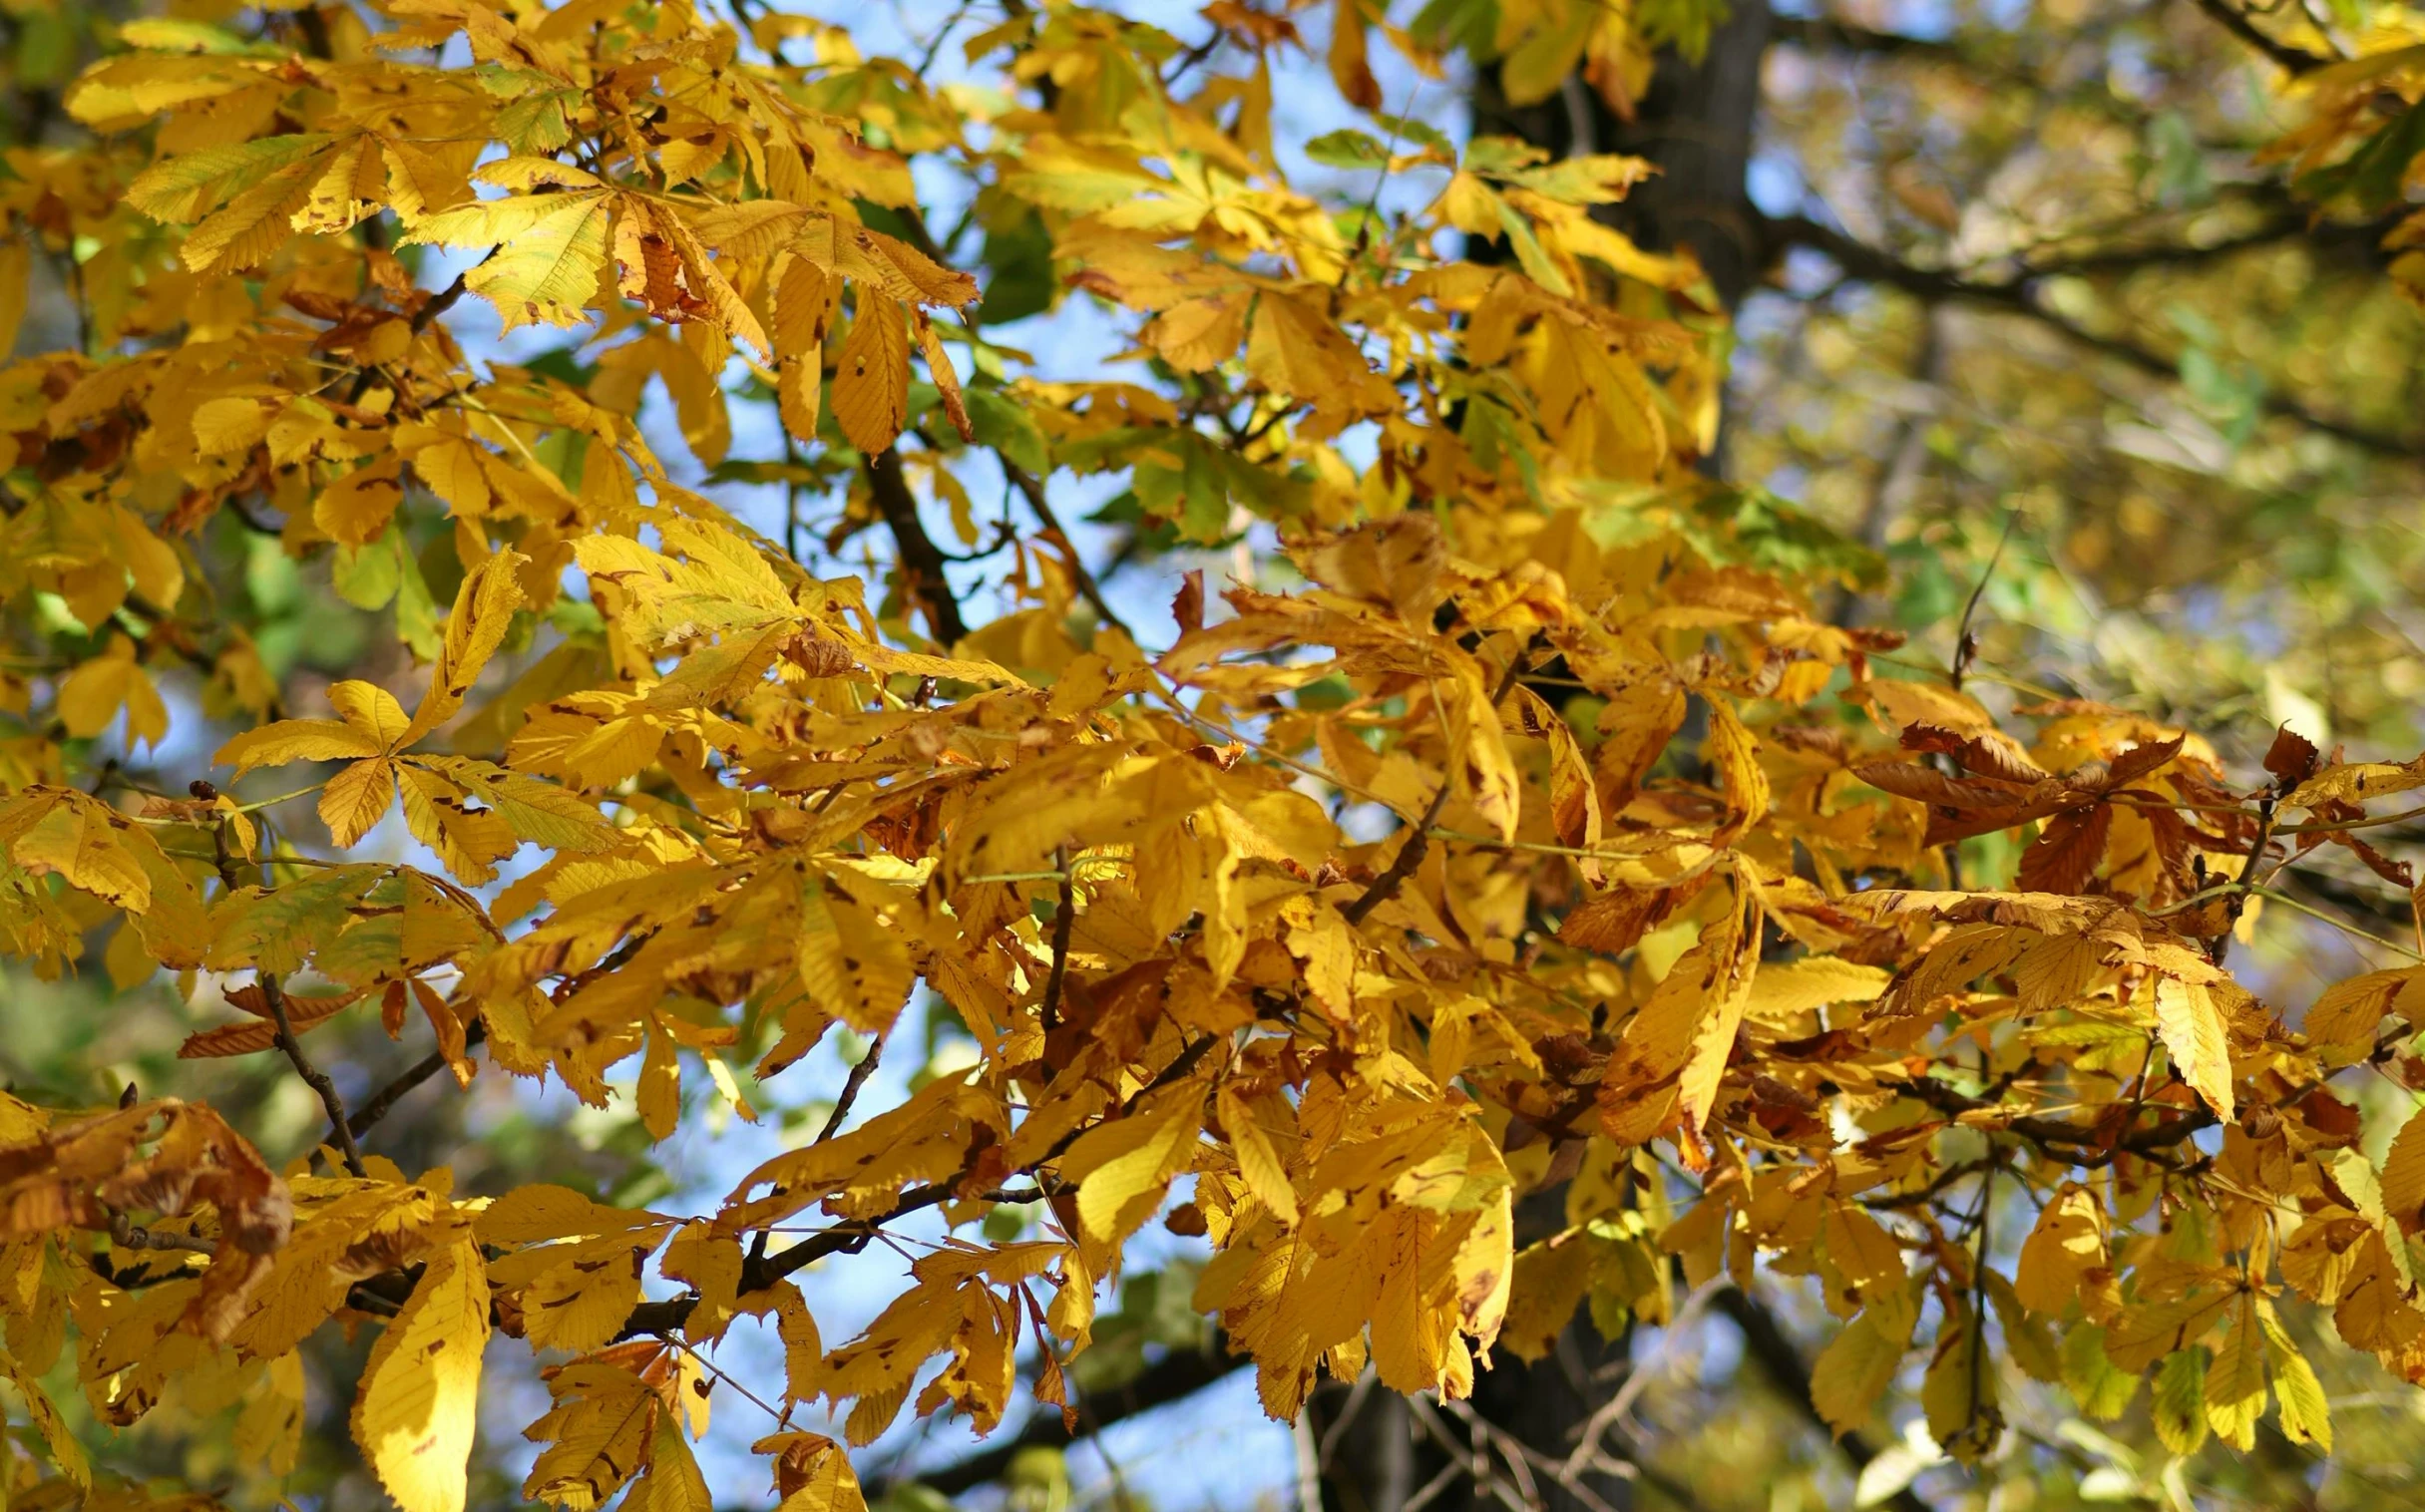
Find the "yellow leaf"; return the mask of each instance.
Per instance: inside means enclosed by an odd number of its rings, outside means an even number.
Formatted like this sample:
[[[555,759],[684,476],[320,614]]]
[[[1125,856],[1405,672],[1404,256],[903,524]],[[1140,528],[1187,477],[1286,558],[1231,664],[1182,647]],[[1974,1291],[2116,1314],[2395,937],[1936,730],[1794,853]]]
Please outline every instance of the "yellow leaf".
[[[464,277],[466,288],[492,301],[506,330],[525,324],[579,325],[587,318],[586,306],[600,301],[608,260],[611,194],[596,189],[479,201],[422,218],[403,240],[451,246],[496,246],[498,250]]]
[[[1297,1196],[1279,1154],[1266,1133],[1256,1123],[1252,1109],[1234,1089],[1223,1086],[1216,1100],[1223,1126],[1239,1162],[1241,1174],[1250,1189],[1283,1224],[1293,1226],[1299,1219]]]
[[[642,1063],[637,1080],[634,1099],[642,1124],[652,1140],[661,1141],[671,1136],[678,1122],[681,1110],[681,1079],[675,1041],[662,1025],[653,1021],[648,1029]]]
[[[195,409],[191,422],[199,454],[207,457],[248,451],[265,437],[276,410],[257,399],[231,396],[209,399]]]
[[[474,1220],[475,1232],[484,1243],[506,1245],[618,1233],[666,1222],[651,1212],[608,1207],[566,1187],[539,1183],[517,1188],[490,1204]]]
[[[777,1330],[785,1361],[784,1401],[795,1404],[812,1400],[822,1391],[818,1381],[824,1355],[820,1330],[797,1287],[785,1282],[776,1289]]]
[[[353,1436],[385,1487],[404,1512],[461,1512],[466,1500],[468,1459],[474,1438],[483,1352],[490,1332],[486,1270],[480,1247],[467,1236],[438,1249],[399,1315],[387,1324],[367,1362],[351,1421]]]
[[[2332,1438],[2327,1397],[2314,1371],[2275,1317],[2270,1306],[2259,1301],[2258,1308],[2282,1434],[2294,1443],[2312,1446],[2326,1455],[2332,1451]]]
[[[1768,817],[1771,801],[1771,785],[1756,756],[1757,742],[1729,703],[1724,698],[1710,698],[1711,722],[1708,750],[1709,758],[1717,769],[1727,797],[1727,816],[1712,843],[1723,844]]]
[[[106,806],[77,791],[31,790],[0,811],[12,836],[8,854],[19,865],[36,874],[57,873],[71,885],[137,915],[151,907],[154,888],[147,868],[137,854],[137,848],[157,848],[148,836],[116,821]]]
[[[191,223],[202,219],[209,210],[303,157],[316,153],[332,140],[323,133],[281,135],[202,149],[163,160],[136,177],[124,192],[125,203],[157,221]]]
[[[316,810],[337,848],[351,848],[383,817],[395,800],[396,763],[382,757],[354,762],[331,778],[323,790]]]
[[[1871,1001],[1881,995],[1892,975],[1884,969],[1827,956],[1812,956],[1792,961],[1762,965],[1751,987],[1746,1006],[1746,1016],[1761,1020],[1783,1020],[1831,1003]]]
[[[186,240],[181,252],[188,268],[197,273],[242,271],[260,263],[291,239],[294,233],[293,217],[306,202],[321,166],[315,157],[296,162],[234,196],[226,205],[195,227]]]
[[[862,285],[856,311],[838,359],[833,388],[833,415],[853,447],[871,457],[889,448],[907,423],[909,341],[905,313],[897,301],[874,294]]]
[[[1837,1333],[1814,1364],[1811,1381],[1812,1404],[1839,1436],[1864,1426],[1898,1369],[1918,1319],[1918,1310],[1908,1286],[1883,1292]]]
[[[1968,1463],[1992,1451],[2002,1431],[2002,1418],[1998,1407],[1999,1379],[1995,1362],[1987,1356],[1984,1323],[1967,1305],[1948,1306],[1935,1351],[1923,1381],[1921,1399],[1930,1436],[1951,1455]]]
[[[1274,392],[1320,404],[1332,404],[1362,393],[1373,374],[1362,352],[1315,303],[1289,294],[1268,290],[1257,300],[1245,358],[1248,372],[1261,384]]]
[[[944,267],[905,242],[865,225],[850,222],[820,211],[807,214],[790,250],[827,272],[847,278],[863,290],[875,289],[902,301],[934,305],[962,306],[976,301],[980,291],[976,280],[966,273]]]
[[[509,629],[514,611],[525,601],[517,571],[529,559],[512,552],[499,552],[481,563],[463,581],[447,622],[445,638],[423,701],[394,747],[408,746],[454,716]]]
[[[0,353],[11,352],[15,348],[28,303],[32,260],[30,248],[22,237],[12,236],[0,240]]]
[[[299,1459],[305,1421],[305,1381],[301,1354],[290,1349],[270,1359],[243,1406],[234,1427],[232,1440],[238,1456],[278,1477],[292,1473]]]
[[[648,1470],[623,1503],[628,1512],[712,1512],[713,1501],[691,1449],[683,1437],[677,1416],[670,1412],[659,1413],[652,1436]]]
[[[776,1488],[781,1499],[775,1512],[867,1512],[864,1496],[846,1451],[831,1439],[805,1432],[784,1432],[752,1443],[751,1452],[772,1455],[775,1463]]]
[[[2021,1251],[2014,1279],[2015,1294],[2027,1308],[2050,1317],[2064,1318],[2076,1303],[2094,1320],[2110,1318],[2119,1300],[2107,1253],[2104,1213],[2094,1192],[2076,1183],[2067,1183],[2043,1208]]]
[[[2234,1117],[2234,1102],[2227,1033],[2220,1007],[2207,985],[2163,975],[2155,981],[2155,1012],[2159,1033],[2182,1079],[2195,1089],[2219,1119],[2228,1124]]]
[[[0,1349],[0,1379],[6,1380],[23,1400],[29,1416],[62,1475],[81,1490],[91,1490],[92,1474],[84,1449],[36,1377],[24,1370],[8,1351]],[[16,1326],[12,1323],[11,1341],[16,1341]]]
[[[102,655],[83,663],[63,679],[57,695],[58,711],[70,734],[84,739],[102,734],[124,709],[129,746],[157,745],[167,732],[170,718],[164,701],[139,662],[133,640],[123,633],[116,633]]]
[[[801,981],[818,1005],[863,1033],[882,1033],[892,1026],[917,979],[917,972],[897,924],[889,927],[878,915],[848,893],[839,877],[830,883],[825,873],[813,869],[803,878],[795,956]],[[912,906],[905,895],[900,906]]]
[[[1144,1222],[1158,1205],[1171,1179],[1188,1166],[1200,1127],[1196,1092],[1182,1086],[1150,1100],[1146,1108],[1090,1131],[1074,1143],[1061,1162],[1064,1172],[1078,1181],[1077,1212],[1086,1235],[1106,1244],[1123,1238]]]
[[[213,758],[216,763],[234,767],[238,774],[260,767],[280,765],[294,761],[353,760],[382,754],[386,746],[353,726],[336,721],[311,719],[281,721],[238,735],[222,745]]]
[[[350,473],[320,491],[312,506],[313,524],[341,545],[360,547],[381,536],[402,499],[401,461],[392,455]]]
[[[2245,1294],[2205,1378],[2205,1408],[2210,1426],[2217,1435],[2244,1452],[2253,1447],[2255,1426],[2263,1414],[2266,1398],[2263,1341],[2256,1317],[2254,1294]]]
[[[605,1240],[547,1249],[544,1253],[564,1256],[525,1287],[519,1297],[526,1336],[537,1346],[587,1352],[612,1341],[641,1298],[639,1257],[644,1251],[621,1235]]]
[[[2412,1115],[2396,1135],[2384,1161],[2380,1180],[2381,1200],[2386,1213],[2406,1234],[2425,1229],[2425,1113]]]

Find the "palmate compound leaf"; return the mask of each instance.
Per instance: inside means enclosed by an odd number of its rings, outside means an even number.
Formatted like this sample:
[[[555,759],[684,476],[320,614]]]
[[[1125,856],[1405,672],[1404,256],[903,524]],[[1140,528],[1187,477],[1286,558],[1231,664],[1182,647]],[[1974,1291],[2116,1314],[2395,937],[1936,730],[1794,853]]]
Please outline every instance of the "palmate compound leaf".
[[[588,309],[603,302],[609,257],[609,232],[615,215],[612,193],[602,189],[485,200],[424,218],[406,234],[406,242],[465,248],[495,247],[491,255],[464,276],[465,286],[494,304],[505,330],[524,325],[576,326],[588,319]]]

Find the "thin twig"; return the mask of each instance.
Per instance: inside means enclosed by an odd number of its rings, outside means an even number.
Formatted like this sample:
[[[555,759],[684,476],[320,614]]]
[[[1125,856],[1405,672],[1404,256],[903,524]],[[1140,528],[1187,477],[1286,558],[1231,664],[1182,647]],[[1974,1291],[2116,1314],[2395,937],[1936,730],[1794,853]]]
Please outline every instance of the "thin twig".
[[[212,1243],[190,1236],[156,1231],[133,1224],[125,1214],[112,1211],[109,1217],[109,1233],[113,1243],[123,1249],[216,1255],[217,1246]]]
[[[2004,525],[1996,547],[1965,604],[1958,627],[1955,648],[1950,667],[1950,686],[1958,692],[1969,665],[1976,655],[1976,642],[1972,628],[1975,613],[2007,547],[2019,515],[2018,508],[2007,509]]]
[[[275,974],[263,972],[256,977],[274,1023],[275,1041],[297,1074],[318,1096],[331,1125],[331,1132],[348,1173],[358,1178],[367,1176],[344,1100],[330,1077],[307,1058],[292,1028],[281,983]]]
[[[467,288],[466,274],[458,274],[450,284],[427,300],[410,318],[409,327],[412,334],[419,335],[442,314],[460,300]]]
[[[1364,893],[1341,910],[1349,926],[1358,927],[1382,904],[1392,898],[1421,864],[1428,850],[1432,831],[1452,789],[1452,782],[1444,771],[1440,785],[1388,868],[1371,883]],[[1528,641],[1511,659],[1484,712],[1495,719],[1498,705],[1509,695],[1520,676],[1530,647]]]
[[[2045,301],[2038,290],[2047,273],[2035,269],[2007,282],[1986,282],[1946,271],[1917,266],[1835,228],[1803,216],[1768,217],[1762,222],[1765,241],[1772,248],[1803,246],[1822,253],[1840,269],[1847,281],[1888,285],[1925,299],[1954,299],[2003,309],[2025,316],[2082,347],[2123,362],[2152,377],[2169,382],[2180,382],[2180,361],[2127,338],[2091,331]],[[2386,457],[2411,461],[2425,451],[2425,439],[2390,434],[2319,413],[2281,394],[2267,394],[2260,402],[2264,411]]]
[[[357,1140],[388,1114],[404,1096],[451,1063],[442,1049],[433,1052],[397,1076],[356,1109],[347,1121],[347,1131]],[[465,1052],[485,1041],[485,1022],[475,1018],[465,1029]]]
[[[2244,857],[2238,880],[2243,886],[2232,894],[2225,905],[2225,928],[2210,943],[2210,954],[2215,964],[2222,965],[2226,956],[2233,929],[2242,915],[2255,873],[2271,841],[2277,809],[2276,795],[2269,793],[2258,800],[2258,825],[2255,837]]]
[[[2425,962],[2425,953],[2359,929],[2273,889],[2253,887],[2246,890],[2249,895],[2265,898],[2281,906],[2337,929],[2349,937],[2372,945],[2414,961]]]
[[[1098,581],[1087,567],[1048,501],[1044,482],[1010,463],[1006,456],[1001,462],[1011,484],[1023,497],[1044,531],[1046,538],[1062,552],[1076,589],[1105,625],[1117,629],[1135,639],[1133,631],[1109,604]]]
[[[827,1231],[776,1255],[755,1254],[745,1262],[737,1292],[742,1296],[769,1288],[818,1260],[839,1254],[857,1253],[878,1237],[885,1226],[903,1218],[963,1198],[965,1173],[908,1190],[884,1213]],[[659,1302],[643,1302],[628,1315],[616,1338],[668,1333],[680,1328],[699,1303],[695,1294]],[[1128,1105],[1189,1075],[1216,1043],[1226,1042],[1222,1035],[1208,1035],[1191,1043],[1131,1098]],[[1013,1174],[1031,1174],[1063,1155],[1093,1124],[1076,1124]]]
[[[2194,0],[2198,7],[2228,32],[2294,77],[2313,71],[2334,61],[2276,40],[2255,27],[2247,15],[2225,0]]]
[[[1051,936],[1051,963],[1040,1006],[1039,1018],[1043,1031],[1048,1035],[1058,1027],[1058,1009],[1063,990],[1074,915],[1074,886],[1069,870],[1066,846],[1055,848],[1054,865],[1059,874],[1057,901]]]
[[[916,497],[909,487],[897,449],[889,447],[866,461],[865,474],[872,499],[894,538],[906,597],[925,611],[934,638],[948,649],[966,638],[969,630],[946,573],[943,554],[927,531],[920,516]]]
[[[879,1034],[873,1037],[861,1058],[849,1068],[844,1085],[838,1094],[835,1105],[812,1143],[824,1143],[836,1135],[851,1112],[863,1088],[878,1066],[885,1042],[885,1035]]]
[[[367,1175],[342,1097],[332,1080],[306,1057],[292,1028],[282,985],[276,973],[258,970],[255,976],[274,1025],[274,1041],[299,1076],[318,1096],[330,1123],[333,1137],[348,1172],[359,1179]],[[223,816],[212,831],[213,853],[210,857],[223,888],[231,895],[239,889],[236,861],[229,844],[229,820]]]

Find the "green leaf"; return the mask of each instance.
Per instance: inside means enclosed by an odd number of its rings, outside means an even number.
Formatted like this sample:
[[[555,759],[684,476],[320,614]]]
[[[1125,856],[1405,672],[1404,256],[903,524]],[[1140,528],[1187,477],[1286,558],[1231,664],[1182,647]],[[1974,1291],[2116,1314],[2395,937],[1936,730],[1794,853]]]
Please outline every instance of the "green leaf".
[[[977,443],[996,450],[1006,460],[1039,482],[1053,470],[1049,445],[1024,408],[995,389],[976,388],[968,390],[964,397]]]
[[[2327,1398],[2318,1377],[2268,1307],[2260,1313],[2267,1361],[2278,1406],[2279,1425],[2282,1433],[2294,1443],[2309,1445],[2328,1455],[2333,1449]]]
[[[2155,1376],[2152,1417],[2160,1440],[2177,1456],[2191,1453],[2204,1443],[2210,1432],[2205,1406],[2206,1349],[2196,1345],[2166,1355]]]
[[[1400,116],[1376,115],[1373,120],[1403,141],[1440,155],[1452,163],[1455,157],[1455,146],[1448,137],[1427,123]]]
[[[126,189],[125,202],[150,217],[163,222],[194,222],[232,196],[267,180],[276,172],[324,147],[332,139],[325,133],[304,133],[272,137],[205,149],[165,160],[140,174]]]
[[[1389,149],[1380,141],[1363,132],[1351,129],[1344,129],[1325,134],[1310,141],[1305,148],[1307,157],[1317,165],[1346,170],[1387,168],[1390,158]]]
[[[331,585],[340,597],[356,607],[367,610],[378,610],[395,598],[403,577],[403,549],[396,529],[392,524],[382,536],[358,548],[339,546],[331,557]]]

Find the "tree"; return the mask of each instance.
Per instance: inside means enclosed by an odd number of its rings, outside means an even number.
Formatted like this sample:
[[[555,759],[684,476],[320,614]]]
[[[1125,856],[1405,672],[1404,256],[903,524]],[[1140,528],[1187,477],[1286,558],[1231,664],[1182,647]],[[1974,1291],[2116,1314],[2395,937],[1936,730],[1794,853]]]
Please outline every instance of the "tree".
[[[1585,1506],[1695,1494],[1627,1426],[1651,1375],[1604,1372],[1638,1325],[1681,1335],[1714,1311],[1881,1494],[1916,1504],[1914,1429],[1961,1486],[2032,1473],[2024,1405],[2060,1396],[2083,1421],[2142,1411],[2162,1448],[2331,1447],[2330,1349],[2425,1379],[2425,1123],[2370,1144],[2357,1081],[2417,1083],[2415,982],[2407,864],[2378,846],[2425,763],[2366,759],[2083,695],[2105,671],[1989,634],[1996,599],[2062,566],[2003,559],[2020,506],[1981,544],[1933,540],[1901,511],[1902,441],[1857,517],[1831,525],[1760,486],[1793,436],[1720,421],[1738,304],[1790,246],[1925,304],[1918,377],[1940,377],[1946,306],[1997,310],[2242,416],[2403,466],[2398,435],[2088,322],[2074,282],[2277,248],[2380,249],[2332,281],[2347,301],[2422,284],[2401,209],[2425,81],[2400,34],[2204,7],[2189,56],[2229,48],[2305,114],[2226,213],[2247,229],[2162,241],[2146,223],[1993,277],[1757,206],[1745,183],[1762,55],[1779,42],[1980,66],[1955,43],[1704,7],[1332,6],[1309,27],[1336,103],[1307,104],[1298,17],[1217,4],[1197,42],[1104,10],[961,7],[911,49],[756,6],[385,4],[19,18],[10,208],[6,609],[16,730],[0,744],[0,928],[26,971],[107,976],[86,1012],[180,1018],[195,1077],[148,1066],[114,1106],[72,1077],[0,1100],[1,1361],[29,1426],[9,1437],[0,1489],[47,1503],[325,1495],[342,1466],[301,1461],[314,1396],[341,1399],[362,1463],[405,1512],[512,1496],[480,1421],[485,1378],[538,1366],[548,1395],[520,1496],[579,1511],[711,1505],[693,1442],[720,1392],[792,1512],[863,1505],[851,1457],[908,1411],[997,1430],[1023,1388],[1072,1431],[1249,1363],[1266,1411],[1367,1449],[1327,1493],[1367,1507],[1451,1495]],[[449,1105],[550,1083],[660,1141],[706,1119],[784,1117],[798,1134],[704,1211],[657,1211],[622,1149],[580,1191],[544,1160],[488,1160]],[[1097,1313],[1155,1220],[1205,1253],[1187,1300],[1220,1326],[1216,1350],[1148,1352],[1139,1313]],[[2233,974],[2288,914],[2359,945],[2366,968],[2285,1005]],[[821,1328],[806,1271],[905,1256],[903,1290],[862,1332]],[[1476,79],[1479,131],[1452,135],[1381,85],[1407,66]],[[1930,575],[1976,585],[1924,620],[1949,659],[1924,661],[1877,601]],[[176,1421],[224,1452],[200,1475],[98,1431]],[[931,1030],[952,1041],[896,1099],[870,1096],[881,1053]],[[2186,1502],[2188,1482],[2107,1436],[2099,1467]],[[1831,1319],[1814,1358],[1770,1305],[1781,1282]],[[832,1101],[812,1108],[796,1067],[860,1045]],[[255,1116],[270,1082],[308,1090],[308,1132]],[[1936,225],[1946,196],[1900,158],[1896,201]],[[736,1334],[779,1342],[780,1377],[735,1374]]]

